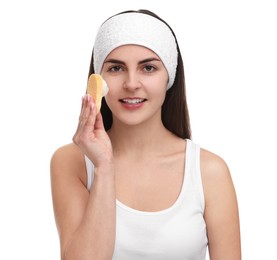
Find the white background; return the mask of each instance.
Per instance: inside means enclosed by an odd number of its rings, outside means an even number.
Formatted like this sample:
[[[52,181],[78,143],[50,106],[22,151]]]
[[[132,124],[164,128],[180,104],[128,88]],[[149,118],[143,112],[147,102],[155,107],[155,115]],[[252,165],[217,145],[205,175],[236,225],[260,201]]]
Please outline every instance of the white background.
[[[77,123],[82,96],[85,90],[91,52],[96,30],[105,19],[120,11],[143,8],[152,10],[166,20],[173,28],[178,38],[185,65],[187,91],[194,141],[224,158],[229,165],[236,188],[240,210],[243,258],[247,260],[274,259],[276,252],[277,215],[276,210],[277,189],[276,184],[276,136],[277,42],[276,38],[277,10],[273,0],[193,1],[150,1],[146,0],[132,1],[91,1],[50,0],[46,1],[30,0],[8,0],[0,2],[0,45],[0,118],[1,122],[0,163],[0,259],[22,259],[59,260],[59,243],[52,210],[49,171],[49,162],[52,154],[57,147],[70,142]]]

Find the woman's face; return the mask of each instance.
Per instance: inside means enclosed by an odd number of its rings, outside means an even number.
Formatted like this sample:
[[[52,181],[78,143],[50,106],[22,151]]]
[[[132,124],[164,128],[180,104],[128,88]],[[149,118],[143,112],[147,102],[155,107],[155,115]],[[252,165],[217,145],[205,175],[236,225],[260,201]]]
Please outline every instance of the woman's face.
[[[104,62],[101,75],[105,80],[109,88],[109,92],[105,98],[107,103],[113,114],[114,123],[118,120],[124,124],[135,125],[142,123],[148,120],[161,120],[161,107],[165,98],[168,79],[168,74],[161,60],[154,52],[147,48],[136,45],[124,45],[113,50],[107,57]]]

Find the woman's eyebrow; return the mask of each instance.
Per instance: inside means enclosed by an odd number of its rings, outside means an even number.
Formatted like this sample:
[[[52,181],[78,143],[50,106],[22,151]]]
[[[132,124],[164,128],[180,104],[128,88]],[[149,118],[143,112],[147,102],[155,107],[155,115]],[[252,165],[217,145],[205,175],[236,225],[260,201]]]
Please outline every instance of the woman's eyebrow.
[[[152,58],[148,58],[138,62],[138,64],[149,63],[147,62],[158,61],[162,61],[160,59],[155,57],[150,57]]]
[[[115,59],[109,59],[104,62],[105,63],[111,63],[120,64],[124,65],[125,63],[125,62]]]
[[[142,64],[149,62],[156,61],[160,61],[158,62],[162,61],[160,59],[155,57],[150,57],[152,58],[147,58],[142,60],[138,62],[139,65]],[[125,62],[120,60],[114,59],[109,59],[104,62],[105,63],[111,63],[125,65]]]

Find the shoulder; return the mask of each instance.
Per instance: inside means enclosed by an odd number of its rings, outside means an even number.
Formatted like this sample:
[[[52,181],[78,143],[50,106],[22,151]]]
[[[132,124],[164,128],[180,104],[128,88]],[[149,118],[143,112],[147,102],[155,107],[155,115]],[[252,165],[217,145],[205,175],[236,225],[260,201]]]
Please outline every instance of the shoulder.
[[[201,173],[206,204],[210,204],[216,196],[217,198],[220,193],[225,194],[228,192],[233,193],[234,188],[233,185],[230,171],[228,166],[224,159],[220,156],[210,151],[200,148],[200,165]],[[224,196],[221,198],[224,199]]]
[[[219,206],[219,205],[223,205],[227,206],[231,204],[236,204],[236,194],[231,175],[228,165],[222,157],[214,153],[204,149],[200,149],[200,167],[203,186],[204,193],[205,197],[205,211],[215,208]]]
[[[84,156],[82,152],[80,150],[74,143],[70,143],[60,147],[54,151],[54,152],[51,158],[50,164],[51,170],[51,177],[56,177],[66,175],[66,177],[78,178],[83,182],[85,182],[85,178],[84,174],[85,168]]]
[[[224,159],[220,156],[212,152],[202,148],[200,150],[200,160],[202,176],[204,178],[223,178],[228,176],[229,174],[229,169],[227,164]]]
[[[239,219],[238,206],[235,189],[232,180],[229,168],[224,160],[218,155],[204,149],[200,149],[200,165],[203,187],[205,198],[205,209],[204,216],[207,227],[207,232],[209,239],[209,247],[210,257],[214,259],[240,259],[240,242]]]
[[[69,143],[69,144],[64,145],[60,147],[55,150],[52,156],[51,161],[60,160],[66,159],[74,157],[74,159],[77,155],[77,158],[81,156],[82,153],[81,152],[79,148],[73,143]]]

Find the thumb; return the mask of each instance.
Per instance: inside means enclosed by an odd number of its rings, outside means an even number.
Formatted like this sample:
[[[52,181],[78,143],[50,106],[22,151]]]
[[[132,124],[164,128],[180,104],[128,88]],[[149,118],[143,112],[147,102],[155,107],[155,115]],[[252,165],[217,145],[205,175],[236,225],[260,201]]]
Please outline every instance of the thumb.
[[[96,118],[96,113],[97,113],[95,104],[93,103],[95,102],[90,102],[89,110],[89,114],[87,118],[87,120],[84,125],[84,129],[83,130],[85,135],[88,134],[89,134],[93,132],[95,128]]]
[[[105,132],[104,121],[103,123],[103,118],[100,111],[99,111],[96,116],[95,123],[94,127],[96,128],[94,129],[100,130],[104,130]]]

